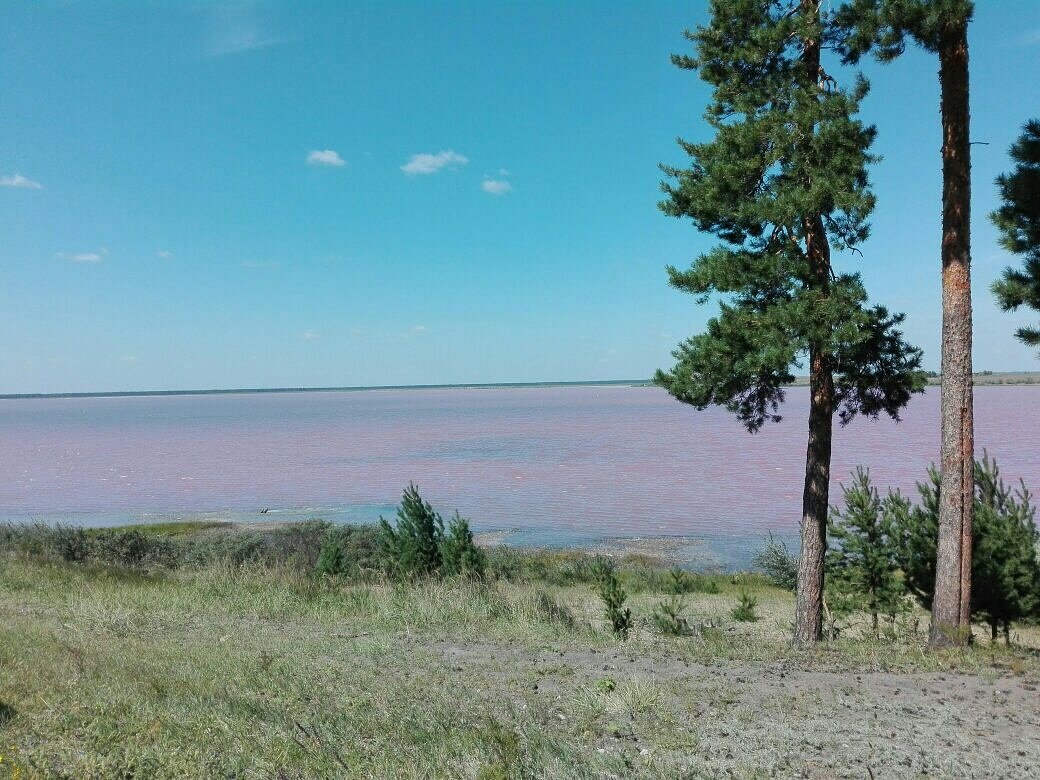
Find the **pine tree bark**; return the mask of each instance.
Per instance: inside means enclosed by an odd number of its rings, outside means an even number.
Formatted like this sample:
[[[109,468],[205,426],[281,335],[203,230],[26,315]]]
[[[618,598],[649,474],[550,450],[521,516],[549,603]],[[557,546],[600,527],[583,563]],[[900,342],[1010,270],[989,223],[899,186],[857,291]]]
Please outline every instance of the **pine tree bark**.
[[[940,48],[941,109],[943,130],[942,351],[941,408],[941,478],[936,576],[929,644],[933,648],[966,643],[970,637],[970,622],[974,464],[972,361],[972,321],[970,275],[970,128],[967,20],[954,23],[943,33]]]
[[[832,367],[825,344],[815,343],[810,346],[810,406],[801,527],[801,550],[799,559],[794,640],[800,644],[810,644],[823,639],[823,619],[824,568],[826,549],[826,525],[829,508],[829,491],[834,403],[834,388]],[[829,245],[822,219],[818,216],[806,222],[806,249],[814,280],[823,296],[829,292],[831,270]]]
[[[799,558],[794,639],[798,644],[811,644],[823,639],[823,613],[824,567],[826,548],[826,522],[829,509],[829,490],[834,402],[833,373],[826,344],[817,340],[810,344],[810,406],[801,527],[801,549]],[[831,272],[829,243],[822,217],[815,215],[805,219],[803,225],[806,243],[806,255],[815,287],[824,298],[829,292]],[[804,37],[801,59],[808,74],[815,80],[820,75],[822,29]],[[802,12],[819,19],[819,0],[801,0]]]

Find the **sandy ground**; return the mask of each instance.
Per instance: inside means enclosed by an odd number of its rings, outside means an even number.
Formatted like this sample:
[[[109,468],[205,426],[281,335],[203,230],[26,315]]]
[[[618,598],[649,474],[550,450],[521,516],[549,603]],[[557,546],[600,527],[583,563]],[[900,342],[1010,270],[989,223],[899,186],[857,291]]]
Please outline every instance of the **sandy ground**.
[[[1015,676],[832,671],[793,668],[789,662],[753,663],[724,661],[708,666],[673,658],[629,654],[621,650],[572,650],[539,652],[491,644],[444,643],[437,648],[448,664],[489,679],[494,687],[516,692],[514,705],[523,707],[531,697],[556,703],[561,724],[576,716],[570,702],[600,695],[605,714],[611,711],[609,686],[622,691],[641,688],[661,709],[683,715],[666,727],[675,730],[673,749],[663,750],[660,734],[640,734],[647,718],[623,718],[625,706],[614,707],[613,722],[596,735],[599,752],[629,751],[651,761],[653,757],[641,742],[653,743],[662,769],[685,771],[694,776],[862,777],[867,778],[919,777],[1026,778],[1040,776],[1040,696],[1037,678]]]

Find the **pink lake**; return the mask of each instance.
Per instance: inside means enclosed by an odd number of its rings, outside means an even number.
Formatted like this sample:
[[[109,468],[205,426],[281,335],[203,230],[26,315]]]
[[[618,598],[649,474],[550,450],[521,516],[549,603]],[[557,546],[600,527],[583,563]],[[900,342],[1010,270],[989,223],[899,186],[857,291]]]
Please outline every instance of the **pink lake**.
[[[480,530],[516,530],[518,539],[550,544],[624,536],[690,536],[743,546],[772,530],[789,537],[798,526],[806,428],[807,390],[791,388],[783,422],[750,436],[724,409],[696,411],[655,388],[622,386],[430,389],[92,398],[0,399],[0,519],[57,521],[91,524],[216,515],[259,520],[258,509],[270,507],[269,520],[311,517],[365,521],[392,512],[403,486],[412,480],[446,517],[457,508]],[[911,491],[938,452],[938,391],[933,389],[913,400],[901,423],[858,419],[835,435],[832,502],[839,484],[858,463],[869,467],[878,485]],[[1040,488],[1040,387],[981,387],[976,390],[977,444],[995,454],[1007,478]]]

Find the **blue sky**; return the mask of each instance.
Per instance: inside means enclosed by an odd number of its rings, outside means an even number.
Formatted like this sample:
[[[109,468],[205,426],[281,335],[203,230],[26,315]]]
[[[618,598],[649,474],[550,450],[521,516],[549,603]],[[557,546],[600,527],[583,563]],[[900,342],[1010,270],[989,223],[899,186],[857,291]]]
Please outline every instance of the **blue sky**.
[[[151,3],[129,2],[7,2],[0,15],[0,392],[389,384],[637,378],[670,364],[670,350],[715,311],[666,286],[665,264],[684,266],[712,241],[657,211],[659,162],[682,163],[674,138],[708,138],[701,116],[709,94],[693,74],[673,69],[667,55],[686,49],[680,30],[705,20],[699,2]],[[880,129],[876,150],[885,158],[872,174],[879,202],[865,256],[838,261],[861,270],[873,299],[908,314],[906,333],[925,350],[927,367],[938,368],[940,140],[935,60],[915,51],[890,66],[865,65],[874,88],[863,114]],[[1006,151],[1025,119],[1040,114],[1040,4],[1032,0],[983,0],[972,29],[972,101],[974,149],[974,268],[977,370],[1039,369],[1037,358],[1010,335],[1029,316],[1002,315],[993,305],[987,286],[1012,259],[999,250],[985,214],[994,206],[993,177],[1007,165]]]

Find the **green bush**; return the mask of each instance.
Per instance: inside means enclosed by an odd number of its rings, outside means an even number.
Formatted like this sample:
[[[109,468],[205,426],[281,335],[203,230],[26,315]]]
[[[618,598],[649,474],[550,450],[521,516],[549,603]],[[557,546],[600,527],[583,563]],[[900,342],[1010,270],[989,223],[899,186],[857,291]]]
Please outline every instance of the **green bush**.
[[[758,620],[758,616],[756,611],[758,603],[756,598],[751,595],[748,592],[744,591],[740,593],[738,603],[731,612],[732,617],[737,621],[746,622],[753,622]]]
[[[768,580],[774,585],[786,590],[795,591],[797,584],[797,571],[798,565],[797,558],[791,555],[785,542],[777,538],[770,532],[763,548],[753,556],[752,561],[754,566],[764,572]]]
[[[690,626],[682,614],[685,604],[680,596],[673,595],[669,600],[659,603],[655,608],[651,616],[651,621],[653,625],[661,634],[675,636],[685,636],[692,633]]]
[[[385,569],[386,561],[380,542],[380,533],[378,528],[362,526],[337,526],[328,531],[320,550],[315,567],[317,573],[327,575],[357,575],[372,571],[380,571]]]
[[[622,641],[627,640],[633,624],[631,610],[624,607],[627,596],[619,581],[614,564],[603,558],[598,558],[595,563],[599,585],[599,594],[605,605],[605,614],[615,638]]]
[[[696,592],[705,593],[717,593],[721,590],[715,581],[696,574],[691,573],[676,566],[669,570],[665,591],[674,595],[683,595]]]
[[[477,577],[484,577],[486,565],[484,552],[475,544],[473,535],[467,520],[461,517],[456,509],[455,515],[449,524],[448,531],[441,542],[441,557],[444,574]]]
[[[396,524],[392,525],[381,516],[379,525],[381,550],[389,573],[408,578],[427,576],[460,576],[483,577],[486,569],[485,554],[476,546],[468,521],[456,513],[450,522],[446,533],[442,517],[433,508],[431,504],[423,500],[415,484],[410,484],[405,490],[397,512]]]
[[[1037,558],[1038,535],[1031,495],[1022,483],[1014,491],[1002,482],[996,462],[985,453],[983,459],[975,463],[974,475],[975,487],[974,505],[971,608],[972,612],[988,621],[994,640],[1002,627],[1006,642],[1010,642],[1010,622],[1037,616],[1040,606],[1040,563]],[[929,481],[917,484],[922,504],[914,505],[896,493],[892,499],[899,536],[898,556],[906,587],[926,609],[930,608],[934,590],[938,524],[940,476],[934,465],[929,471]]]
[[[394,526],[380,516],[379,522],[382,533],[382,546],[387,560],[396,574],[407,577],[438,574],[442,565],[441,549],[444,533],[444,525],[441,516],[433,510],[432,506],[421,498],[417,486],[410,484],[403,493],[402,501],[396,513],[397,519]]]
[[[826,559],[828,600],[831,613],[835,617],[863,610],[871,616],[872,632],[875,638],[880,638],[879,615],[888,616],[892,622],[904,608],[906,594],[899,573],[897,519],[900,515],[899,498],[892,496],[882,501],[870,479],[869,471],[860,467],[853,474],[851,484],[842,487],[845,509],[833,508],[828,521],[828,534],[834,544],[827,552]]]

